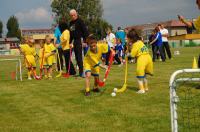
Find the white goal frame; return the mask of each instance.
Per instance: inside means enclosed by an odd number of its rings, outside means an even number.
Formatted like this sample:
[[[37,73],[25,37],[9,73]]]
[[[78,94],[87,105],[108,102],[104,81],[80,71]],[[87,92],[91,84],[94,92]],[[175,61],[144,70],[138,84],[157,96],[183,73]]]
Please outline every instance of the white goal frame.
[[[175,87],[177,82],[186,82],[184,81],[191,82],[200,82],[200,77],[198,78],[180,78],[176,79],[177,75],[179,75],[183,73],[200,73],[200,69],[182,69],[184,70],[179,70],[174,72],[171,76],[169,84],[170,92],[170,103],[171,119],[171,131],[174,132],[178,132],[178,122],[177,105],[178,100],[179,102],[179,97],[177,96]]]
[[[12,61],[17,62],[16,67],[16,72],[15,70],[16,74],[16,78],[15,76],[16,80],[18,80],[18,66],[19,68],[20,81],[22,81],[22,69],[21,60],[19,59],[0,59],[0,62],[7,61]]]

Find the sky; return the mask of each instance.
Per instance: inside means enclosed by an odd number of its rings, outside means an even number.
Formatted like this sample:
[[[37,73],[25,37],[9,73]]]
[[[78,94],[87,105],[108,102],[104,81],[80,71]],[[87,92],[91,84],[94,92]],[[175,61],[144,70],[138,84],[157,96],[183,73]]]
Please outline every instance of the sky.
[[[102,0],[103,7],[104,11],[103,18],[113,25],[115,29],[118,25],[124,27],[133,25],[149,23],[161,21],[165,21],[173,19],[177,19],[177,14],[183,15],[187,18],[195,18],[199,15],[199,11],[195,3],[197,0]],[[3,21],[4,27],[4,32],[6,32],[6,23],[9,17],[13,15],[17,16],[20,24],[20,28],[24,29],[25,28],[49,28],[53,22],[53,19],[50,5],[52,0],[0,0],[0,20]]]

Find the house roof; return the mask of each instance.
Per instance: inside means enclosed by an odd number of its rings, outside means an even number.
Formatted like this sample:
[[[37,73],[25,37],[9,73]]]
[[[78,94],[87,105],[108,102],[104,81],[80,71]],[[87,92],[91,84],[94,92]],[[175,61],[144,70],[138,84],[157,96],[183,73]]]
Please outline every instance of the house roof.
[[[154,29],[158,24],[162,24],[166,27],[168,28],[175,27],[185,27],[187,26],[178,20],[170,20],[168,21],[158,22],[145,24],[137,25],[130,26],[125,29],[136,28],[141,30],[148,29]]]
[[[51,28],[47,29],[49,28],[43,29],[38,29],[40,28],[36,29],[21,29],[22,32],[26,32],[29,31],[27,32],[32,31],[53,31]]]

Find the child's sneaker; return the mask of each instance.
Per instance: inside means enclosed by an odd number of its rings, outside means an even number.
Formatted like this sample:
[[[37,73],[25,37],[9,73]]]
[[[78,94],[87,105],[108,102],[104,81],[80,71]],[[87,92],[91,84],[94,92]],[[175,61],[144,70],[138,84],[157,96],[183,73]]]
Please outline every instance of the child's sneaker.
[[[123,63],[122,63],[118,65],[118,67],[122,67],[123,65]]]
[[[28,80],[32,80],[32,78],[30,77],[28,77]]]
[[[145,90],[140,90],[136,92],[139,94],[144,94],[145,92]]]
[[[35,76],[36,81],[37,80],[40,80],[41,79],[40,76]]]
[[[89,92],[85,92],[85,96],[90,96],[90,90]]]
[[[43,77],[46,79],[48,79],[48,76],[46,75]]]
[[[48,78],[51,79],[52,79],[52,76],[49,75]]]
[[[95,88],[94,87],[93,92],[97,92],[96,93],[100,92],[99,88]]]
[[[145,88],[145,92],[148,92],[150,90],[147,88]]]

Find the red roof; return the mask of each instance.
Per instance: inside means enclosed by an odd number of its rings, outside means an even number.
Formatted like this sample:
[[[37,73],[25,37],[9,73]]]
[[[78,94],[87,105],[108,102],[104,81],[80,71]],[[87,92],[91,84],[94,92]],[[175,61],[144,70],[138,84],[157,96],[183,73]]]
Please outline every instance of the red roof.
[[[151,23],[147,24],[135,25],[125,28],[127,29],[134,28],[140,29],[143,30],[141,29],[152,28],[152,29],[155,28],[158,24],[162,24],[166,27],[185,27],[187,26],[178,20],[168,20],[170,21],[159,22]]]

